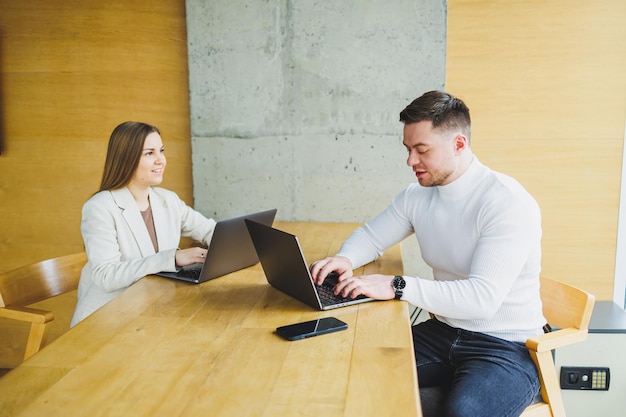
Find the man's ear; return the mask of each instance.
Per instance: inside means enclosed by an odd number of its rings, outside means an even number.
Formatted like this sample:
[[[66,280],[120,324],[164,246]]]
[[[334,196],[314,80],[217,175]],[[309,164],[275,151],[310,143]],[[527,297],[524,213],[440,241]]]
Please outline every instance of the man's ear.
[[[456,151],[460,151],[469,148],[469,142],[468,138],[464,135],[462,134],[458,134],[454,139],[455,152]]]

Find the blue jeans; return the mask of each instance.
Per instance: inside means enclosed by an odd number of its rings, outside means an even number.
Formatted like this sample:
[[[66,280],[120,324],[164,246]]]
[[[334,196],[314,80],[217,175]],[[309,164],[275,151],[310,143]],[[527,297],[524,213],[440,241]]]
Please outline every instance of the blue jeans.
[[[540,385],[536,368],[524,344],[508,341],[484,334],[451,327],[435,319],[431,319],[413,326],[414,349],[420,388],[439,387],[445,392],[438,415],[449,417],[465,416],[470,417],[502,417],[519,416],[538,394]],[[422,404],[425,410],[432,408],[430,404]]]

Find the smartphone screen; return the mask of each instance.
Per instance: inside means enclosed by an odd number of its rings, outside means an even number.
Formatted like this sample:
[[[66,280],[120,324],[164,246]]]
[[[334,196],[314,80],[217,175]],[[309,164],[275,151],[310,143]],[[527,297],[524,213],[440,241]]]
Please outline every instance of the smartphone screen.
[[[283,326],[276,329],[277,334],[286,339],[292,341],[329,333],[347,329],[348,325],[344,322],[333,317],[327,317],[315,320]]]

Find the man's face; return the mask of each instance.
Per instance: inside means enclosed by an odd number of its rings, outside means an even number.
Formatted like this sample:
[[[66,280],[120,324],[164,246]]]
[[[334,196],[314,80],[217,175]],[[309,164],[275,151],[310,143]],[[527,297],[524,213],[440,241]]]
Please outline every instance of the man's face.
[[[460,152],[468,146],[467,139],[462,133],[434,128],[431,121],[426,120],[416,123],[404,124],[404,138],[403,142],[408,152],[407,165],[412,168],[420,184],[425,187],[446,185],[458,178],[462,173],[460,166]]]

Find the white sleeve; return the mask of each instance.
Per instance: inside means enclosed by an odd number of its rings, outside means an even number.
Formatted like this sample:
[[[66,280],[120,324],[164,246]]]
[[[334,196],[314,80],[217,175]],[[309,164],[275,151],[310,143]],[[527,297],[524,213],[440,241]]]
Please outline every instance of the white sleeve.
[[[404,192],[395,197],[391,205],[384,211],[361,227],[354,231],[348,239],[342,245],[337,255],[346,257],[351,260],[354,269],[373,261],[383,254],[386,249],[400,242],[413,233],[413,228],[408,218],[401,210]]]

